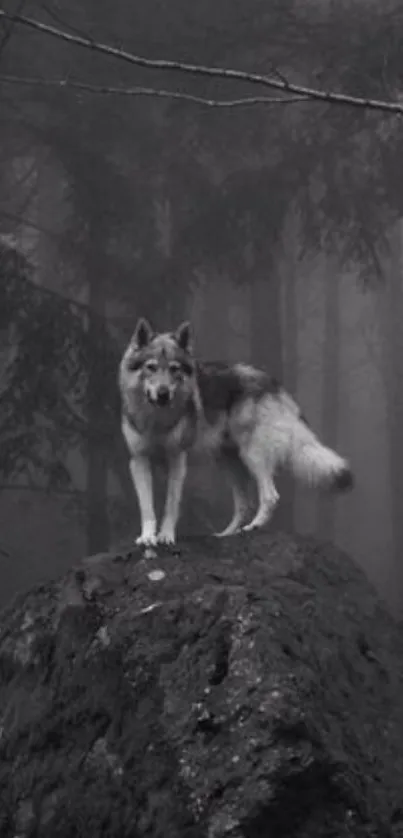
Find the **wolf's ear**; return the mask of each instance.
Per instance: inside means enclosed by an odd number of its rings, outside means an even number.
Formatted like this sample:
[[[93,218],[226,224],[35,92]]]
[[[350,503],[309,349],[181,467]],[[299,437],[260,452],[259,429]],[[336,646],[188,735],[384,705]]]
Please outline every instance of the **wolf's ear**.
[[[186,321],[179,326],[175,333],[175,339],[179,347],[185,352],[190,352],[192,348],[191,343],[192,343],[191,328],[190,323]]]
[[[153,331],[148,321],[144,318],[140,318],[136,326],[131,342],[135,346],[140,349],[148,345],[153,335]]]

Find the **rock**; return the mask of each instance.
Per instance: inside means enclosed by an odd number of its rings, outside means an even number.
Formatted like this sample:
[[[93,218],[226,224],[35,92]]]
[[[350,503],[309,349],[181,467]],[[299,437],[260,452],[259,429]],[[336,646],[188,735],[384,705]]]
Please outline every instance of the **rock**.
[[[61,580],[22,595],[2,614],[0,636],[0,833],[3,838],[66,838],[108,836],[119,838],[354,838],[403,836],[403,759],[402,642],[399,630],[360,571],[341,552],[309,540],[263,535],[217,540],[210,538],[184,541],[176,551],[159,550],[147,558],[138,550],[90,557]]]

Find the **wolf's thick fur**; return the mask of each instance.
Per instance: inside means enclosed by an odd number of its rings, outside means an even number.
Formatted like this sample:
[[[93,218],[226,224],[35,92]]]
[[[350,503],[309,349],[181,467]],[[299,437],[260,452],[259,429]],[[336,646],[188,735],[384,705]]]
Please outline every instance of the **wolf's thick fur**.
[[[212,454],[229,479],[232,488],[234,507],[232,519],[220,536],[230,535],[242,529],[246,531],[263,526],[270,518],[278,499],[274,481],[275,471],[281,466],[289,467],[295,476],[313,485],[342,490],[353,486],[353,477],[347,461],[321,443],[302,417],[299,407],[281,386],[263,372],[249,365],[207,362],[199,364],[193,356],[189,323],[182,324],[175,333],[154,333],[147,322],[141,318],[120,363],[119,384],[122,401],[122,430],[130,453],[130,469],[140,508],[141,532],[137,544],[174,543],[189,453]],[[162,456],[167,463],[168,481],[164,515],[158,534],[154,506],[151,464]],[[247,483],[252,478],[256,483],[259,507],[250,523],[243,525],[248,509]]]

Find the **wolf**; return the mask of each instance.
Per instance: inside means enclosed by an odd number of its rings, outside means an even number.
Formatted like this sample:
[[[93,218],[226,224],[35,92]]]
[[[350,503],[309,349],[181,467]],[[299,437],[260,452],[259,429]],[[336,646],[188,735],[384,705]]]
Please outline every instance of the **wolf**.
[[[279,467],[288,467],[295,476],[314,486],[342,491],[352,488],[354,480],[349,462],[321,443],[304,418],[298,405],[278,381],[259,369],[243,363],[201,362],[194,355],[190,322],[184,322],[173,332],[156,333],[147,320],[141,317],[120,361],[118,379],[122,408],[122,431],[129,452],[130,470],[140,509],[141,532],[135,543],[145,545],[174,544],[189,455],[212,456],[229,481],[232,490],[233,514],[227,527],[217,536],[227,536],[260,528],[269,521],[279,498],[273,479]],[[162,459],[167,469],[166,499],[161,525],[158,531],[154,504],[152,465]],[[245,523],[249,505],[247,488],[252,480],[257,488],[257,509],[250,523]]]

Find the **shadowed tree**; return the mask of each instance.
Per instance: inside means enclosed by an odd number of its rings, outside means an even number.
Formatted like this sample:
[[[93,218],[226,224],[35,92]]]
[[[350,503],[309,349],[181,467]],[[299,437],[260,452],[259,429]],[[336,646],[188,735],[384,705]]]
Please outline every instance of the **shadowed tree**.
[[[106,328],[104,320],[88,308],[80,306],[38,286],[32,281],[32,271],[24,258],[8,245],[0,245],[0,329],[2,341],[2,357],[0,443],[0,469],[4,480],[28,480],[29,485],[51,491],[74,488],[73,476],[67,462],[70,452],[79,450],[84,457],[88,454],[88,438],[92,431],[88,403],[93,385],[91,381],[93,359],[102,359],[102,402],[96,426],[102,429],[101,451],[106,459],[102,466],[115,471],[120,481],[128,487],[120,468],[121,459],[116,454],[120,445],[119,410],[116,383],[116,370],[120,351]],[[90,482],[87,486],[87,501],[92,488]]]
[[[391,253],[390,268],[385,286],[380,296],[380,320],[382,340],[382,354],[386,404],[386,422],[389,450],[390,496],[395,564],[400,597],[403,593],[403,567],[402,563],[403,543],[402,503],[403,493],[403,453],[402,436],[403,414],[403,236],[403,220],[399,220],[391,234]]]
[[[94,502],[90,541],[95,545],[105,541],[106,473],[100,417],[104,395],[99,378],[107,362],[102,331],[109,304],[119,305],[135,319],[139,312],[156,317],[158,327],[184,311],[191,292],[189,278],[201,270],[205,276],[222,274],[250,289],[252,361],[281,377],[283,370],[280,288],[275,266],[289,208],[295,205],[301,218],[301,254],[326,250],[342,265],[355,265],[365,283],[380,275],[378,268],[391,224],[401,215],[400,128],[395,119],[327,105],[292,105],[284,109],[214,113],[185,109],[183,103],[166,106],[134,103],[122,107],[122,99],[85,97],[71,93],[64,95],[39,88],[34,96],[17,95],[26,115],[36,119],[65,171],[72,211],[61,254],[88,291],[90,305],[101,317],[89,328],[90,343],[99,345],[99,355],[91,360],[91,383],[87,404],[91,430],[87,443]],[[184,16],[180,0],[152,24],[153,3],[139,20],[139,5],[78,4],[58,6],[58,13],[71,24],[106,38],[111,33],[151,52],[164,48],[181,56],[192,48],[199,57],[224,57],[229,65],[236,56],[267,71],[271,60],[303,79],[314,71],[322,85],[377,96],[385,85],[400,87],[401,43],[395,32],[401,13],[392,3],[381,7],[357,2],[334,4],[265,4],[255,1],[246,14],[232,4],[226,20],[222,7],[211,9],[207,46],[202,37],[205,8],[196,8]],[[79,50],[40,38],[44,50],[35,52],[39,36],[24,36],[14,53],[8,49],[9,70],[67,75],[71,69],[91,81],[113,84],[133,82],[132,69]],[[335,342],[329,334],[326,384],[335,379]],[[327,414],[335,421],[337,394],[324,393]],[[211,91],[211,84],[197,79],[197,92]],[[191,81],[178,81],[179,89],[188,89]],[[144,77],[136,69],[136,82]]]
[[[285,223],[282,242],[282,270],[281,277],[283,296],[283,314],[282,323],[284,332],[283,337],[283,354],[284,382],[287,389],[293,397],[297,399],[298,379],[298,262],[299,257],[298,230],[298,218],[293,208],[291,208]],[[294,522],[295,485],[293,480],[289,480],[287,486],[287,508],[290,522]]]
[[[87,348],[81,313],[75,305],[62,300],[56,295],[44,291],[31,280],[32,272],[24,257],[3,242],[0,246],[1,295],[2,375],[1,402],[1,470],[3,477],[10,478],[22,475],[38,480],[48,487],[69,484],[70,477],[65,464],[67,450],[79,441],[83,425],[81,405],[85,389],[85,376]]]
[[[340,280],[337,269],[328,279],[325,290],[324,341],[322,360],[322,436],[327,445],[337,451],[338,445],[339,412],[340,404],[340,334],[341,330],[340,315]],[[334,540],[335,510],[334,499],[325,495],[318,502],[318,521],[317,532],[322,539]]]

